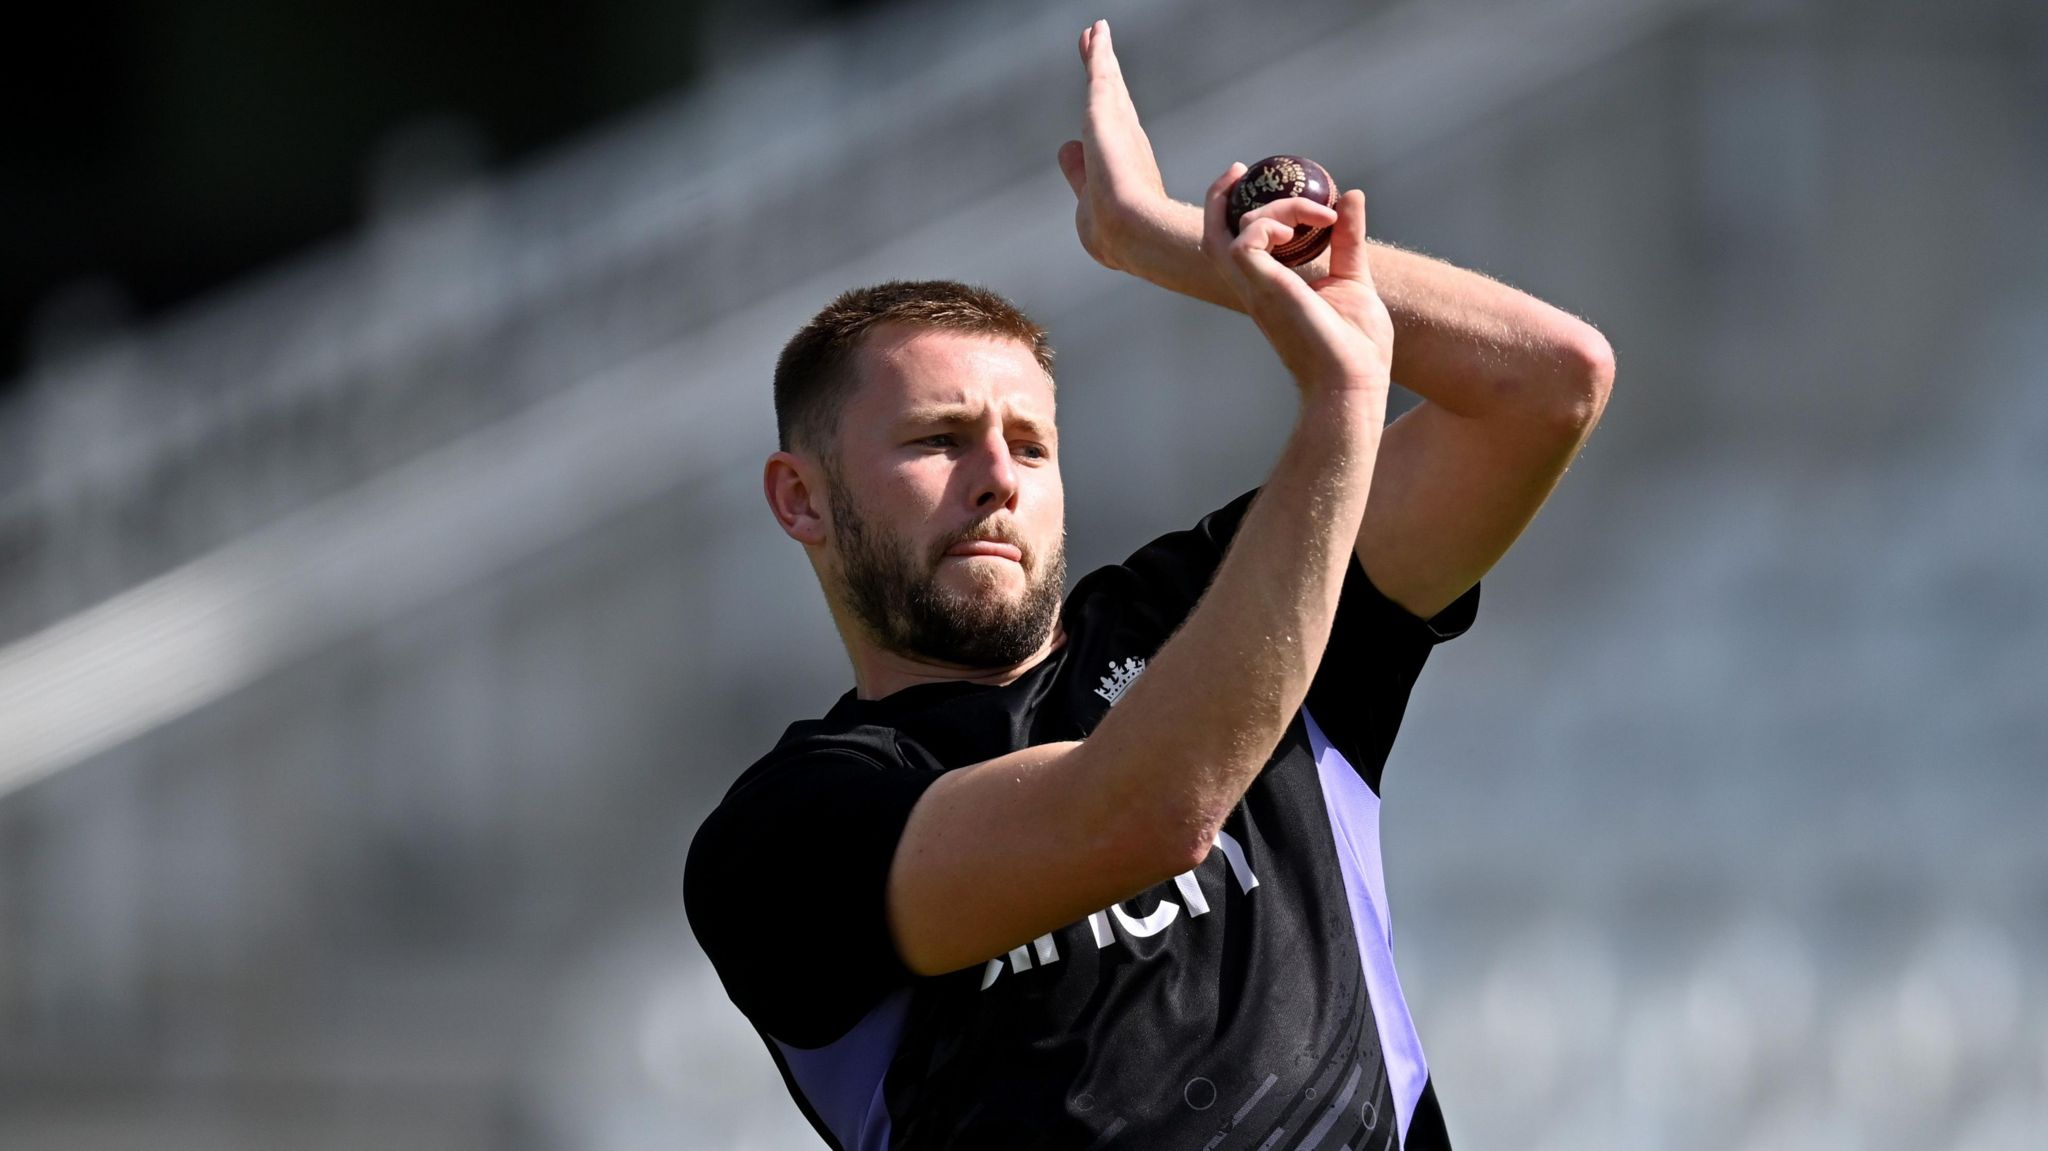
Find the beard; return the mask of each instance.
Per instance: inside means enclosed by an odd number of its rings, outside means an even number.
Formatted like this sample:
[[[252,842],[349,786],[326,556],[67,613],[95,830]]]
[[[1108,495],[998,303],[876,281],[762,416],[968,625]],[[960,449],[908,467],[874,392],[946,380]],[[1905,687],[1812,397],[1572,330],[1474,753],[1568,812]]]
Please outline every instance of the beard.
[[[1043,564],[1036,563],[1034,550],[1017,539],[1005,539],[1020,549],[1027,583],[1024,593],[1014,604],[996,595],[963,596],[944,589],[937,576],[944,551],[981,530],[979,523],[940,541],[923,557],[899,535],[861,514],[844,483],[831,476],[829,502],[849,609],[875,642],[891,651],[932,661],[970,668],[1010,667],[1038,651],[1058,615],[1066,573],[1063,541],[1057,541]]]

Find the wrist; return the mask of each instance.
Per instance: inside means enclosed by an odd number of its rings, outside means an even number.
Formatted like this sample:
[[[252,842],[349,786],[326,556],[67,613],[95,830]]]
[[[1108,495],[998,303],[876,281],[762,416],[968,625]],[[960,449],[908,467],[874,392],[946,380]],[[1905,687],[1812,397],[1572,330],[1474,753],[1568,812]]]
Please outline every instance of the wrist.
[[[1207,260],[1202,251],[1202,209],[1164,197],[1129,213],[1122,227],[1115,229],[1105,263],[1118,270],[1173,290],[1186,291],[1190,278],[1208,273]]]
[[[1304,384],[1298,423],[1302,428],[1337,433],[1368,432],[1375,435],[1384,424],[1388,390],[1383,383],[1377,386],[1355,381],[1342,381],[1321,385]]]

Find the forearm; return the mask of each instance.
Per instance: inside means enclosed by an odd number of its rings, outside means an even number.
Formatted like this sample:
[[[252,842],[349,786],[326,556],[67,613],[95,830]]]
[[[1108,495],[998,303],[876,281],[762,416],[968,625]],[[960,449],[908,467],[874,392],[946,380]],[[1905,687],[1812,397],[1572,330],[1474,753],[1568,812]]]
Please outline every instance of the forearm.
[[[1202,251],[1203,212],[1199,206],[1168,199],[1154,208],[1138,226],[1118,230],[1115,248],[1097,254],[1097,258],[1112,267],[1178,293],[1243,313],[1245,306]],[[1328,257],[1318,257],[1318,265]]]
[[[1565,312],[1484,275],[1378,241],[1368,241],[1373,280],[1395,324],[1392,379],[1452,413],[1473,418],[1566,413],[1596,400],[1595,385],[1603,374],[1611,375],[1610,352],[1595,329]],[[1115,266],[1165,288],[1238,311],[1244,306],[1200,251],[1201,209],[1173,200],[1143,227],[1133,229],[1112,257]],[[1327,270],[1327,254],[1296,270],[1312,283]]]
[[[1582,417],[1581,409],[1602,399],[1600,377],[1612,374],[1604,362],[1612,356],[1598,331],[1564,311],[1479,273],[1384,243],[1371,247],[1371,268],[1397,331],[1392,371],[1394,379],[1429,401],[1457,415],[1473,418]]]
[[[1306,405],[1286,449],[1246,516],[1201,602],[1087,741],[1085,753],[1100,768],[1100,811],[1107,813],[1147,812],[1162,816],[1163,857],[1170,863],[1201,859],[1222,821],[1263,767],[1303,700],[1323,653],[1371,482],[1384,414],[1384,390],[1371,395]]]

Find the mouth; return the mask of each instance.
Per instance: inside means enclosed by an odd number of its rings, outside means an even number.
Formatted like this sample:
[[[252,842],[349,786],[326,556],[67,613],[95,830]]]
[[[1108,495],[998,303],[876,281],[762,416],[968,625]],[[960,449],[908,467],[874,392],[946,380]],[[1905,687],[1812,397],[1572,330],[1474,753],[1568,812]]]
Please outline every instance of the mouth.
[[[949,547],[944,554],[948,557],[990,557],[1004,559],[1021,564],[1022,556],[1021,549],[1011,544],[998,540],[966,540]]]

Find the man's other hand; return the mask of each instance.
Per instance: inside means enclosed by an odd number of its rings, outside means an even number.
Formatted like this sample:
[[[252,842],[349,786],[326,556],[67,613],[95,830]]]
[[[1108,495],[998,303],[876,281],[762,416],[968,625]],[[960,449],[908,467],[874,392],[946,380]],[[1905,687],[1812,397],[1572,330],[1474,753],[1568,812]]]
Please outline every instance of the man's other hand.
[[[1342,194],[1335,209],[1298,197],[1271,202],[1245,214],[1234,237],[1226,223],[1226,204],[1231,187],[1243,174],[1246,166],[1236,162],[1212,184],[1206,200],[1203,250],[1220,276],[1228,283],[1304,392],[1310,398],[1334,391],[1384,393],[1389,381],[1394,343],[1392,319],[1374,286],[1368,261],[1364,193],[1355,189]],[[1272,250],[1290,241],[1297,227],[1333,227],[1329,273],[1307,283],[1271,256]]]
[[[1082,245],[1096,261],[1115,270],[1136,272],[1141,244],[1148,231],[1159,229],[1173,204],[1166,193],[1150,141],[1139,120],[1113,48],[1107,20],[1099,20],[1080,35],[1080,53],[1088,84],[1082,139],[1067,141],[1058,151],[1059,166],[1077,197],[1076,226]]]

